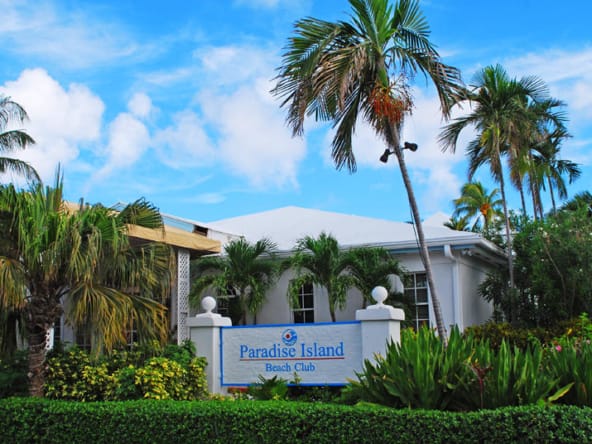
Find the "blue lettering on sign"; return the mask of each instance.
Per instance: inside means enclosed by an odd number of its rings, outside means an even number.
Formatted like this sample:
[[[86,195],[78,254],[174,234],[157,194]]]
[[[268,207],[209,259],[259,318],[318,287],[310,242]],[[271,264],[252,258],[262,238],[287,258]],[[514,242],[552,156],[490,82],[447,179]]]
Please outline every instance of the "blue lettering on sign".
[[[265,367],[265,371],[268,372],[291,372],[291,366],[290,364],[286,362],[286,363],[280,365],[276,364],[266,363]]]
[[[307,363],[299,362],[295,364],[294,368],[295,372],[313,372],[316,370],[316,366],[311,362]]]
[[[309,345],[305,343],[300,344],[301,346],[301,357],[305,358],[330,357],[344,357],[344,345],[342,341],[336,346],[328,346],[320,345],[316,342]]]
[[[244,344],[240,344],[240,359],[243,360],[267,359],[288,358],[296,358],[296,347],[284,347],[277,343],[269,347],[250,347]]]

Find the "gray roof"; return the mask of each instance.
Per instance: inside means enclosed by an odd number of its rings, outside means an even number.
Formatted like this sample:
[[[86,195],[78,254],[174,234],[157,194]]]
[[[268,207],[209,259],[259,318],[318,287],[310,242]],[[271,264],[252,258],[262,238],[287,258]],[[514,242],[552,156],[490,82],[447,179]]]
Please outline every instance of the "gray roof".
[[[308,235],[316,238],[323,231],[334,236],[341,246],[373,245],[401,249],[418,247],[414,226],[408,223],[345,214],[291,206],[207,223],[209,226],[220,231],[241,235],[252,243],[263,238],[268,238],[277,244],[277,249],[285,251],[293,249],[298,239]],[[429,246],[454,245],[473,245],[484,242],[490,244],[477,234],[452,230],[441,225],[430,225],[429,222],[423,225],[425,236]]]

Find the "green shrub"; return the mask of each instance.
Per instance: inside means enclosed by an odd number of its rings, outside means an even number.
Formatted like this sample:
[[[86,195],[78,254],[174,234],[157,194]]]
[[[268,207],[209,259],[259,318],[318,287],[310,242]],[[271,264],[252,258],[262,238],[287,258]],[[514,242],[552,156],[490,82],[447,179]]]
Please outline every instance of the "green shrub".
[[[248,394],[252,396],[256,400],[284,400],[287,398],[288,390],[288,381],[284,379],[280,378],[276,375],[270,378],[266,378],[260,375],[258,383],[251,384],[248,389]]]
[[[129,351],[119,351],[93,361],[85,351],[75,348],[64,351],[51,351],[47,361],[48,367],[45,386],[45,393],[48,398],[55,399],[85,401],[116,400],[126,400],[143,398],[156,399],[177,399],[181,400],[202,399],[207,397],[207,386],[205,370],[206,362],[204,358],[195,358],[192,354],[194,350],[193,346],[185,344],[181,346],[168,346],[164,348],[151,346]],[[146,361],[142,360],[154,353],[160,353],[171,357],[149,357]]]
[[[205,442],[210,444],[236,442],[245,443],[392,443],[547,443],[578,443],[589,442],[592,431],[592,409],[569,406],[542,407],[538,406],[516,407],[465,413],[417,410],[399,410],[373,406],[348,406],[318,403],[303,403],[272,401],[262,403],[241,401],[227,402],[132,401],[83,403],[20,398],[0,399],[0,426],[3,441],[13,443],[89,443],[99,444],[116,442],[137,443]]]
[[[104,399],[105,394],[109,389],[110,379],[105,364],[95,369],[87,352],[76,347],[63,352],[56,351],[49,354],[47,361],[47,371],[45,379],[45,396],[51,399],[66,399],[78,401],[95,401]]]
[[[471,355],[473,346],[472,339],[463,339],[457,328],[452,330],[446,349],[434,332],[426,328],[421,328],[418,333],[405,329],[401,335],[401,344],[390,343],[385,356],[377,356],[376,365],[366,359],[361,373],[357,374],[358,381],[352,381],[350,389],[345,392],[346,398],[358,395],[361,400],[373,402],[387,406],[445,410],[463,408],[455,404],[458,399],[457,392],[460,387],[464,387],[466,391],[474,378],[467,363]]]
[[[28,392],[28,383],[27,379],[28,363],[28,353],[25,351],[17,351],[13,356],[0,358],[0,398],[3,398],[13,396],[25,396]]]
[[[589,339],[562,338],[556,345],[549,347],[547,354],[547,358],[548,372],[559,381],[559,385],[564,385],[573,384],[570,391],[559,401],[563,403],[582,406],[592,406],[592,345]]]
[[[485,342],[477,346],[471,359],[471,365],[475,372],[479,383],[480,379],[478,373],[482,370],[482,390],[478,404],[474,398],[472,403],[473,407],[490,408],[535,404],[559,397],[563,393],[565,388],[559,385],[559,379],[545,370],[543,347],[537,342],[523,350],[516,347],[511,347],[507,341],[503,341],[498,350],[493,350]]]
[[[137,370],[135,374],[135,385],[139,388],[142,393],[144,398],[151,399],[185,399],[184,394],[184,380],[186,376],[186,372],[181,365],[176,362],[166,358],[151,358],[144,367]]]

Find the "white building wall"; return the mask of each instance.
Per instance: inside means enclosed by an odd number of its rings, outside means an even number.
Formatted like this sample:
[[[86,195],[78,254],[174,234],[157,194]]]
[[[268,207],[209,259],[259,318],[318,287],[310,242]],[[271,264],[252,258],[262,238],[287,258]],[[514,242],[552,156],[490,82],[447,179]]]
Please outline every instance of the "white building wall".
[[[452,252],[455,261],[445,256],[444,251],[430,251],[430,257],[445,325],[448,331],[455,323],[462,329],[470,325],[483,323],[491,317],[492,307],[477,295],[477,288],[480,282],[485,278],[487,265],[478,259],[462,255],[459,250]],[[292,311],[288,301],[287,290],[290,281],[296,276],[293,270],[287,270],[279,279],[274,286],[268,292],[266,302],[257,316],[257,324],[280,324],[293,322]],[[315,322],[331,322],[326,291],[323,287],[314,287],[314,312]],[[355,311],[362,308],[362,297],[358,289],[353,289],[348,292],[348,300],[345,310],[336,312],[336,321],[349,321],[355,319]],[[402,266],[410,273],[421,273],[425,272],[423,265],[417,254],[410,253],[396,256]],[[432,327],[436,326],[430,293],[430,322]],[[253,324],[253,316],[248,316],[248,323]]]
[[[460,265],[461,282],[462,286],[461,291],[462,298],[461,303],[463,327],[484,323],[490,319],[493,313],[493,304],[486,302],[478,293],[478,286],[485,279],[490,268],[483,262],[470,257],[467,257],[461,260]]]

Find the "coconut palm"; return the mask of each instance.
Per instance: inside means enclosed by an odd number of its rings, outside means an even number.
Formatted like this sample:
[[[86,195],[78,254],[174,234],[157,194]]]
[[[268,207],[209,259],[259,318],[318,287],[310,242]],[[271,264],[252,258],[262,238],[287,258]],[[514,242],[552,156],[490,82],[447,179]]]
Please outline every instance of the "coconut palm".
[[[301,287],[306,284],[315,285],[325,288],[327,294],[329,310],[332,322],[336,322],[336,311],[346,307],[348,289],[353,286],[353,278],[346,272],[348,266],[345,253],[341,250],[337,240],[323,231],[318,237],[306,236],[298,240],[293,254],[286,264],[295,269],[296,278],[291,281],[287,291],[290,302],[295,305]]]
[[[524,137],[535,125],[528,110],[528,102],[547,100],[547,88],[538,77],[524,77],[519,80],[511,79],[501,65],[485,67],[477,73],[466,97],[462,97],[455,103],[460,104],[465,101],[471,101],[472,111],[467,115],[456,119],[441,130],[440,139],[444,150],[455,151],[460,133],[466,128],[475,127],[478,136],[468,144],[467,151],[469,158],[469,179],[470,181],[480,166],[488,164],[493,178],[499,183],[505,222],[506,240],[510,288],[514,289],[514,281],[512,243],[509,214],[507,204],[505,180],[502,165],[502,154],[506,153],[511,162],[519,157],[519,153]]]
[[[468,217],[464,216],[465,217],[450,217],[448,221],[444,222],[444,226],[453,230],[458,231],[470,231],[469,222]]]
[[[555,189],[559,198],[563,200],[568,197],[567,188],[564,177],[566,176],[570,185],[581,175],[581,170],[576,162],[559,158],[561,141],[570,136],[564,130],[558,129],[546,137],[542,143],[536,145],[533,155],[534,164],[539,165],[541,187],[545,188],[545,178],[548,187],[553,209],[553,213],[557,212],[555,194]]]
[[[581,208],[587,208],[589,213],[592,214],[592,193],[588,191],[583,191],[578,193],[571,199],[565,203],[560,207],[560,211],[576,211]]]
[[[475,231],[481,229],[484,231],[488,230],[493,220],[503,214],[501,208],[501,200],[499,197],[499,190],[496,188],[489,193],[482,184],[478,182],[469,182],[463,185],[461,189],[461,196],[453,201],[455,206],[453,217],[465,218],[473,221],[470,230]]]
[[[0,187],[0,225],[3,240],[0,251],[0,306],[3,311],[21,311],[25,315],[20,319],[24,322],[29,356],[29,389],[32,396],[42,396],[44,379],[43,366],[47,344],[47,334],[57,318],[64,314],[67,323],[76,328],[90,327],[95,351],[109,350],[118,344],[126,343],[125,332],[134,324],[141,341],[155,339],[165,341],[167,334],[166,308],[153,295],[164,298],[170,282],[170,250],[165,246],[154,244],[133,244],[126,235],[130,223],[154,229],[162,226],[162,218],[154,207],[142,200],[129,205],[119,213],[101,206],[80,205],[76,212],[66,206],[62,198],[62,179],[58,176],[55,187],[44,188],[38,184],[29,191],[19,191],[12,185]],[[63,305],[67,297],[67,310]]]
[[[289,40],[273,93],[283,99],[282,105],[288,108],[287,122],[295,135],[303,135],[305,117],[312,116],[315,120],[332,122],[336,129],[332,144],[332,156],[338,169],[345,167],[351,172],[357,170],[352,139],[358,120],[368,123],[384,141],[389,153],[395,154],[403,177],[419,239],[421,257],[428,277],[438,330],[442,340],[446,342],[446,332],[418,209],[399,138],[404,118],[410,113],[413,103],[408,84],[416,73],[424,74],[436,87],[444,116],[448,116],[452,98],[459,90],[460,74],[458,70],[442,63],[438,54],[429,39],[429,26],[416,0],[399,0],[392,6],[388,0],[349,0],[352,10],[349,21],[330,22],[314,18],[306,18],[296,22],[293,36]]]
[[[352,249],[346,252],[344,260],[347,267],[348,272],[353,278],[353,286],[357,288],[362,294],[363,299],[361,308],[365,308],[368,302],[374,303],[371,294],[372,290],[377,286],[383,286],[392,294],[391,276],[395,275],[402,277],[404,272],[398,261],[394,259],[388,251],[382,248],[367,248],[364,247]]]
[[[8,97],[0,97],[0,153],[5,154],[11,153],[18,149],[25,149],[27,146],[35,143],[31,136],[22,130],[8,128],[13,122],[20,123],[27,119],[27,115],[24,109],[17,103],[13,101]],[[41,181],[35,169],[26,162],[9,157],[0,157],[0,173],[12,172],[24,176],[26,179],[34,181]]]
[[[533,201],[533,215],[535,219],[544,217],[540,190],[545,188],[545,179],[548,178],[554,168],[553,161],[549,156],[553,150],[551,145],[555,144],[556,152],[555,157],[557,157],[560,144],[565,138],[570,137],[565,127],[566,116],[563,110],[564,103],[551,97],[544,100],[528,102],[527,108],[529,124],[524,126],[521,136],[520,145],[515,156],[509,156],[510,164],[510,176],[515,186],[519,189],[522,201],[523,211],[526,215],[523,187],[525,179]],[[566,192],[565,187],[561,190]],[[562,173],[558,173],[560,178]]]
[[[232,295],[239,305],[240,318],[239,322],[244,325],[246,321],[247,313],[253,315],[255,325],[257,321],[256,317],[265,301],[266,291],[273,285],[276,279],[279,266],[273,255],[276,245],[268,239],[262,239],[252,244],[243,238],[239,238],[230,242],[225,246],[223,255],[200,258],[195,263],[195,270],[196,278],[193,283],[190,298],[191,302],[195,304],[200,300],[205,290],[212,287],[221,296]]]

